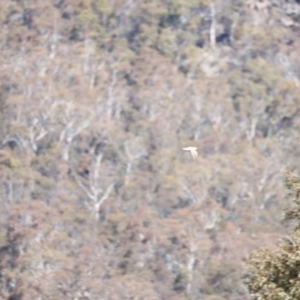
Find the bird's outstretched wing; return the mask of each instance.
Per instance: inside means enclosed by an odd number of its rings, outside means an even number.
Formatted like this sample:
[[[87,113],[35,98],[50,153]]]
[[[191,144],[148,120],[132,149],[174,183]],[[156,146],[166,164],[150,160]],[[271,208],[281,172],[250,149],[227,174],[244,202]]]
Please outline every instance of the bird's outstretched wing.
[[[184,147],[186,148],[181,148],[186,151],[190,151],[192,156],[194,160],[197,160],[198,155],[197,151],[197,147]]]

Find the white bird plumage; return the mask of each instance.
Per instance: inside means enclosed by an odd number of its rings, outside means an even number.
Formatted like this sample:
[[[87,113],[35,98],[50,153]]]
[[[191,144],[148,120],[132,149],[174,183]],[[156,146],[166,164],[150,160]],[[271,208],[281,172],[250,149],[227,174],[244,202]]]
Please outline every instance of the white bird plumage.
[[[194,160],[197,160],[198,155],[197,151],[197,147],[184,147],[186,148],[181,148],[186,151],[190,151],[192,156]]]

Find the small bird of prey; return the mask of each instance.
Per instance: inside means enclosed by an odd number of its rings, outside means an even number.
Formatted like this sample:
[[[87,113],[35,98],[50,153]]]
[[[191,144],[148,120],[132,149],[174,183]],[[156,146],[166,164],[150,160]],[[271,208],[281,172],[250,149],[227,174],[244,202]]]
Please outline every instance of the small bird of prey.
[[[192,156],[194,160],[197,160],[198,155],[197,151],[197,147],[186,147],[181,149],[184,149],[182,150],[190,151]]]

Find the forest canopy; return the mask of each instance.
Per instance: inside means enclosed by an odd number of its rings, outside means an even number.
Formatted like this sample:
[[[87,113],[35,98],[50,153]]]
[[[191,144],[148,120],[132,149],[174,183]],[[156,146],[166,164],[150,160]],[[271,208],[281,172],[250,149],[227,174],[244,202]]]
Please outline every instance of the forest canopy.
[[[260,246],[273,250],[277,240],[287,232],[287,226],[281,219],[280,212],[287,207],[283,182],[285,168],[298,165],[300,148],[299,87],[299,59],[300,41],[298,35],[300,8],[298,1],[183,0],[115,0],[44,0],[12,1],[0,0],[0,202],[0,298],[8,300],[57,299],[192,299],[221,300],[250,299],[250,293],[243,281],[243,259]],[[182,147],[197,146],[199,160],[195,161]]]
[[[299,213],[300,197],[300,178],[292,172],[288,171],[286,181],[285,179],[286,186],[290,191],[289,198],[293,199],[294,204],[292,208],[284,212],[284,219],[289,221],[293,220],[296,221],[296,225],[293,229],[290,234],[280,241],[279,248],[276,252],[272,252],[267,249],[260,249],[252,253],[247,263],[248,267],[248,272],[245,277],[249,289],[255,300],[256,299],[297,299],[300,297],[299,274],[299,246],[300,242],[299,237],[300,224],[299,223],[300,217]]]

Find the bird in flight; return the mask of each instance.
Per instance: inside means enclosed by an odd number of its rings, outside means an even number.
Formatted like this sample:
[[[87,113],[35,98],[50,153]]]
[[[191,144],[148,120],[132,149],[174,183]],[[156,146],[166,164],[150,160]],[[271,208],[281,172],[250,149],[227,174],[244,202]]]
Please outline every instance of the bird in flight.
[[[187,148],[182,148],[183,150],[190,151],[192,156],[194,160],[197,160],[198,155],[197,151],[197,147],[185,147]]]

